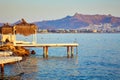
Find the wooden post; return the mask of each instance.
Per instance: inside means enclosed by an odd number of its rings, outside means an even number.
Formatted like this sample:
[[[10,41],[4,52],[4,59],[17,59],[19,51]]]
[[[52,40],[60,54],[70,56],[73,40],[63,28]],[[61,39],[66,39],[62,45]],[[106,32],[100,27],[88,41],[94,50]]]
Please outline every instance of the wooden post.
[[[71,58],[73,58],[74,54],[74,48],[75,47],[71,46]]]
[[[4,73],[4,64],[1,64],[1,73]]]
[[[14,34],[13,33],[14,37],[13,44],[16,45],[16,26],[13,27],[13,32]]]
[[[48,46],[46,46],[46,58],[48,58]]]
[[[4,64],[1,64],[1,79],[3,80],[4,78]]]
[[[36,33],[37,35],[37,30],[35,28],[35,32],[33,36],[33,43],[36,44],[37,42],[37,37]]]
[[[46,47],[43,47],[43,58],[46,58]]]
[[[3,45],[3,33],[1,34],[2,38],[2,47]]]
[[[67,58],[70,58],[70,46],[67,46]]]
[[[44,46],[46,47],[43,47],[43,56],[44,58],[48,58],[48,46]]]

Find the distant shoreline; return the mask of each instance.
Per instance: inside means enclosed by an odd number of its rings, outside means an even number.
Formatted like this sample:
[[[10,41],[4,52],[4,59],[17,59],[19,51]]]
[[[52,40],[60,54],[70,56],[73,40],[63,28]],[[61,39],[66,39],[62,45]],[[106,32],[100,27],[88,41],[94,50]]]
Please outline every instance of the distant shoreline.
[[[70,31],[62,30],[56,30],[50,31],[46,29],[47,30],[41,30],[36,32],[39,33],[101,33],[99,34],[104,33],[120,33],[120,31],[116,32],[118,31],[112,32],[102,32],[96,31],[98,32],[90,31],[80,31],[74,30]]]

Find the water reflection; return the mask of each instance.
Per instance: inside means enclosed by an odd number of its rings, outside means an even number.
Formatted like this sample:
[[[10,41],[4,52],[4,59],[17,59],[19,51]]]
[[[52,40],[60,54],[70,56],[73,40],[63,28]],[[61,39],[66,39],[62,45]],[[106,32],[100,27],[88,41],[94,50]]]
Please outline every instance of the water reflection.
[[[4,75],[2,74],[0,74],[1,75],[0,80],[34,80],[36,76],[36,74],[38,70],[38,64],[37,66],[38,62],[38,60],[40,60],[35,57],[27,57],[26,60],[22,61],[18,64],[19,63],[13,64],[5,65],[5,71]],[[20,67],[21,66],[23,67]]]
[[[33,56],[26,58],[27,59],[21,62],[20,63],[21,67],[22,65],[22,69],[20,68],[18,64],[14,64],[8,65],[6,67],[5,75],[3,79],[16,80],[23,80],[21,79],[25,80],[44,79],[50,79],[51,76],[51,79],[55,79],[53,78],[57,79],[56,75],[57,77],[58,75],[58,79],[60,76],[63,76],[63,74],[67,76],[74,76],[79,74],[79,72],[75,70],[72,69],[78,67],[75,65],[78,65],[78,55],[74,55],[74,58],[66,58],[66,56],[61,57],[57,57],[51,56],[47,59],[42,58],[42,56]],[[21,75],[21,73],[23,73],[24,71],[24,74]]]
[[[30,80],[34,80],[36,76],[36,72],[38,71],[38,66],[37,65],[38,63],[38,59],[34,57],[28,57],[26,60],[21,62],[22,67],[24,71],[24,75],[21,77],[24,79]]]

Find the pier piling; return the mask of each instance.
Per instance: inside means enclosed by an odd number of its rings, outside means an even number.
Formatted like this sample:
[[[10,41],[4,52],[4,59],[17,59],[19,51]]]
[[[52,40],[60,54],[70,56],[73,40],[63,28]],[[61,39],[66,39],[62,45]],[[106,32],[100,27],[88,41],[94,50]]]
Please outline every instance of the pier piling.
[[[4,78],[4,64],[2,64],[0,65],[1,67],[1,75],[0,78],[1,76],[0,80],[2,79],[3,80]]]
[[[74,47],[72,46],[67,46],[67,58],[71,58],[69,57],[73,58],[74,56]],[[71,54],[71,55],[70,56],[70,54]]]
[[[48,46],[44,46],[43,49],[43,56],[44,58],[48,58]]]
[[[4,73],[4,64],[1,64],[1,73]]]
[[[74,47],[71,47],[71,58],[75,57],[74,56]]]
[[[67,46],[67,58],[70,58],[70,46]]]

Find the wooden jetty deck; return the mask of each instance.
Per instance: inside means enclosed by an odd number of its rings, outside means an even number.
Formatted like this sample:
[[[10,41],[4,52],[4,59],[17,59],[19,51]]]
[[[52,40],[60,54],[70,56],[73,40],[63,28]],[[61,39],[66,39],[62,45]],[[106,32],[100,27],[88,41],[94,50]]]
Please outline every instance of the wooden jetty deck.
[[[16,44],[13,46],[17,46],[30,47],[42,47],[43,49],[43,56],[44,58],[48,58],[48,48],[51,47],[67,47],[67,56],[68,58],[73,57],[74,51],[74,47],[76,47],[76,53],[78,53],[77,50],[77,48],[79,44],[77,43],[57,43],[51,44],[53,43],[49,44],[29,44],[25,43],[27,44],[23,43],[25,44]],[[71,54],[71,55],[70,56],[70,54]]]
[[[12,52],[8,51],[0,51],[0,57],[8,56],[12,55]]]
[[[22,60],[22,57],[18,57],[11,56],[7,57],[0,57],[0,64],[6,64],[18,61]]]
[[[0,63],[1,69],[1,73],[4,73],[4,65],[10,63],[16,62],[22,60],[22,57],[14,57],[8,56],[10,57],[0,57]]]

